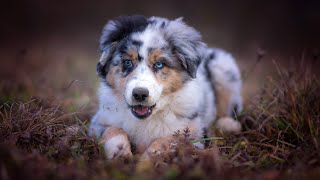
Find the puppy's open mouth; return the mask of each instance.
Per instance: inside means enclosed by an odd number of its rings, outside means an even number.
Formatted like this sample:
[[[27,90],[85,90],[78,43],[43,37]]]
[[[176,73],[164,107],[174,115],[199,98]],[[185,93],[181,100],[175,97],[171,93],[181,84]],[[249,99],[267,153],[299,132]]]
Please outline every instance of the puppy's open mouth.
[[[156,105],[150,106],[137,105],[135,106],[131,106],[131,110],[132,112],[137,118],[142,119],[146,118],[152,114],[152,111],[155,106]]]

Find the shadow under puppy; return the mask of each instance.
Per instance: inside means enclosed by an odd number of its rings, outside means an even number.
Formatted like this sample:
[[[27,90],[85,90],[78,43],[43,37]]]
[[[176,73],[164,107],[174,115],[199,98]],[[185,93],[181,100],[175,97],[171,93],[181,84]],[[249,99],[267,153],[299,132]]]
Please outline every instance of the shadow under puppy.
[[[99,102],[99,109],[91,121],[89,134],[100,138],[100,142],[104,144],[106,154],[109,159],[120,157],[132,157],[131,143],[137,147],[138,152],[148,154],[156,152],[161,153],[173,137],[174,133],[188,128],[192,139],[199,139],[207,135],[207,131],[217,117],[217,107],[221,106],[218,111],[223,119],[220,124],[222,128],[227,127],[226,131],[240,131],[241,127],[239,123],[230,117],[237,106],[236,113],[240,112],[242,107],[241,95],[234,92],[231,88],[238,88],[237,92],[241,92],[241,79],[239,71],[228,72],[228,62],[226,70],[220,68],[223,58],[230,56],[234,65],[235,63],[232,57],[220,50],[214,58],[214,49],[208,49],[201,39],[201,35],[193,28],[185,24],[182,19],[170,20],[158,17],[126,16],[109,21],[103,30],[100,42],[100,46],[102,54],[97,66],[97,71],[101,81],[98,92]],[[198,142],[193,145],[198,148],[204,148],[203,142]],[[236,81],[240,83],[236,86],[224,86]],[[235,77],[230,80],[220,77],[225,75]],[[224,97],[217,101],[216,94]],[[221,92],[217,94],[215,90]]]

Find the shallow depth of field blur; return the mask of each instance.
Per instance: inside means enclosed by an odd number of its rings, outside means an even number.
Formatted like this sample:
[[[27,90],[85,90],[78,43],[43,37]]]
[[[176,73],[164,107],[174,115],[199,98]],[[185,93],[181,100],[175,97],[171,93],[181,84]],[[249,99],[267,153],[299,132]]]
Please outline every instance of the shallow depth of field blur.
[[[204,1],[179,0],[175,1],[120,0],[114,1],[98,1],[72,0],[63,2],[32,0],[2,2],[0,39],[0,179],[15,179],[27,177],[50,178],[136,178],[209,178],[213,176],[224,178],[234,178],[244,176],[251,178],[310,177],[320,177],[320,84],[319,80],[320,32],[320,3],[311,0],[258,1],[249,0],[229,2],[220,0]],[[173,153],[160,157],[151,164],[145,165],[139,164],[138,159],[113,162],[105,160],[101,146],[93,139],[86,136],[86,128],[97,107],[96,91],[99,81],[96,75],[95,69],[99,56],[98,42],[102,28],[108,20],[117,16],[134,14],[165,17],[171,19],[183,17],[185,22],[199,30],[208,46],[222,48],[232,53],[237,60],[244,80],[243,89],[245,108],[239,119],[243,126],[243,132],[237,135],[227,135],[217,131],[215,135],[224,138],[220,140],[212,140],[210,147],[205,150],[194,150],[189,144],[187,132],[182,132],[181,147]]]

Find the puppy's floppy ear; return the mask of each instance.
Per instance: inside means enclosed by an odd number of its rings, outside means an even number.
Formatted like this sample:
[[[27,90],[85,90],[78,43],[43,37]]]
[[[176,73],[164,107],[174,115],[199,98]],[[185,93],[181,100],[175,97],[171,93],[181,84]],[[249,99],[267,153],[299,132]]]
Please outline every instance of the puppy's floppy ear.
[[[104,78],[106,75],[108,71],[110,63],[111,63],[111,59],[110,54],[112,53],[108,53],[104,51],[103,51],[100,58],[98,63],[97,64],[96,71],[97,69],[97,74],[102,78]]]
[[[97,65],[97,72],[100,77],[104,77],[107,73],[113,57],[121,42],[123,40],[127,37],[132,33],[134,32],[141,31],[146,28],[147,24],[148,26],[148,21],[145,17],[137,15],[133,15],[135,16],[122,16],[109,21],[104,27],[102,33],[100,40],[100,49],[102,53],[99,61]]]
[[[202,42],[200,33],[193,28],[185,24],[182,20],[182,18],[179,18],[173,21],[170,21],[164,30],[165,36],[170,44],[173,46],[174,53],[181,62],[182,66],[186,69],[192,78],[196,78],[196,74],[198,66],[205,57],[206,48],[206,44]]]

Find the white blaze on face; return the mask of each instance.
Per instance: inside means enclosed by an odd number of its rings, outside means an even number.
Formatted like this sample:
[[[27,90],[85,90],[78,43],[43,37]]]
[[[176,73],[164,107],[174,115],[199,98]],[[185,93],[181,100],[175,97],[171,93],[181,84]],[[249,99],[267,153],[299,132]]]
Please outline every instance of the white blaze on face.
[[[132,98],[132,92],[134,88],[144,88],[148,89],[149,93],[148,101],[143,103],[147,106],[152,106],[158,102],[162,93],[163,87],[161,84],[159,84],[155,78],[154,73],[147,65],[148,57],[148,48],[155,48],[164,47],[167,43],[163,38],[160,32],[151,28],[147,28],[145,31],[133,34],[131,39],[143,42],[141,47],[139,49],[139,54],[142,60],[133,72],[134,74],[133,78],[128,81],[126,86],[125,95],[126,100],[129,105],[136,105]]]
[[[145,61],[147,61],[148,55],[148,49],[151,48],[158,48],[165,47],[168,43],[164,40],[163,36],[160,31],[157,30],[159,29],[155,29],[151,27],[150,27],[145,30],[145,31],[133,34],[132,37],[132,39],[137,40],[143,42],[143,43],[139,50],[139,55],[144,58],[142,59]]]
[[[149,106],[151,106],[157,103],[160,98],[163,89],[162,85],[157,82],[153,73],[146,64],[145,62],[141,62],[136,69],[131,73],[135,73],[134,74],[133,78],[128,81],[126,87],[125,92],[125,96],[126,100],[129,105],[136,105],[132,98],[132,93],[134,88],[146,88],[149,92],[148,102],[144,102],[144,105]]]

